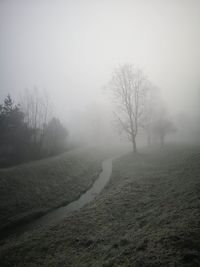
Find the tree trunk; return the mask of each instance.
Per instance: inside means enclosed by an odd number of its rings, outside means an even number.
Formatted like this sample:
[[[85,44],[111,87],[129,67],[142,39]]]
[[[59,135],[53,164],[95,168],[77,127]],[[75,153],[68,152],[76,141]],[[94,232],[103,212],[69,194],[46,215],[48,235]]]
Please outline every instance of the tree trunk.
[[[133,151],[134,154],[138,153],[137,152],[137,147],[136,143],[136,139],[133,135],[132,139]]]

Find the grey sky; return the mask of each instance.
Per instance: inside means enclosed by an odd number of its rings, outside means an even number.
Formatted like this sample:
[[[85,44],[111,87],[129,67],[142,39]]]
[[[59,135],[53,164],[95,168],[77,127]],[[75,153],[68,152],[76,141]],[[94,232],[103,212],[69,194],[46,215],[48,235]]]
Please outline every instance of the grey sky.
[[[171,109],[177,112],[185,109],[189,112],[198,108],[200,97],[200,0],[142,0],[138,1],[118,0],[80,0],[62,1],[0,0],[0,98],[4,97],[8,93],[17,97],[24,88],[36,86],[41,89],[45,88],[49,93],[59,113],[66,114],[72,110],[80,109],[91,102],[98,101],[102,98],[102,87],[110,78],[113,68],[120,64],[128,62],[138,65],[143,68],[154,83],[162,89],[162,94]]]

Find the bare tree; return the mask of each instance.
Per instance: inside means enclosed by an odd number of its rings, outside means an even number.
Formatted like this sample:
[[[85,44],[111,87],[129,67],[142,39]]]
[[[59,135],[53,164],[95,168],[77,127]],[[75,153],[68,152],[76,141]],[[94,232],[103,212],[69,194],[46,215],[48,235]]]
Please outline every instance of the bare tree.
[[[120,130],[125,132],[128,138],[132,143],[133,149],[134,154],[137,152],[136,137],[138,133],[139,127],[142,126],[144,111],[145,113],[145,99],[147,91],[147,79],[144,74],[140,69],[134,68],[131,64],[126,64],[116,69],[114,73],[109,87],[112,93],[112,98],[114,102],[116,107],[115,116],[117,126]]]
[[[149,82],[148,85],[148,89],[149,89],[146,95],[145,101],[144,112],[143,121],[142,126],[147,138],[147,145],[150,146],[152,145],[154,135],[154,131],[155,121],[157,118],[157,114],[159,113],[158,108],[161,105],[163,105],[163,101],[162,100],[159,92],[159,88],[155,86]]]
[[[43,141],[44,133],[45,126],[46,126],[49,119],[50,119],[51,107],[47,93],[44,90],[43,94],[39,93],[38,89],[34,86],[33,90],[26,89],[21,98],[20,104],[25,115],[25,121],[27,124],[32,130],[33,140],[34,144],[38,143],[41,147]]]
[[[157,114],[157,116],[154,121],[153,126],[153,133],[156,139],[158,139],[160,143],[161,148],[163,147],[165,143],[165,139],[168,134],[171,134],[175,132],[176,130],[176,129],[171,119],[170,119],[168,114],[166,108],[161,108]]]
[[[44,131],[44,140],[43,145],[48,154],[52,155],[65,150],[67,146],[67,141],[66,139],[68,135],[68,131],[67,130],[62,124],[58,118],[53,117],[48,123],[45,128]]]
[[[151,90],[149,90],[146,99],[143,128],[145,130],[147,137],[147,144],[150,146],[153,142],[154,144],[159,142],[161,147],[163,147],[165,142],[165,139],[167,135],[175,132],[176,130],[175,126],[170,118],[168,110],[166,105],[162,99],[159,93],[159,89],[154,86],[151,85]]]

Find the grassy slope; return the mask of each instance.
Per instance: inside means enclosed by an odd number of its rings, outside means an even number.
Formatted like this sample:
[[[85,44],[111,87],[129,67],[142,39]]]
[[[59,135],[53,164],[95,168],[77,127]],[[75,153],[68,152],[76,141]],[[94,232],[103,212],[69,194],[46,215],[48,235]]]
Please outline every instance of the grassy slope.
[[[164,153],[154,152],[150,154],[143,154],[137,157],[126,155],[114,163],[114,171],[110,182],[98,198],[79,213],[66,219],[59,224],[43,232],[37,231],[23,236],[18,240],[9,240],[2,246],[0,260],[4,266],[48,266],[149,266],[154,267],[159,266],[200,266],[200,214],[199,209],[200,205],[200,150],[174,148],[166,150]]]
[[[62,204],[71,202],[79,197],[81,193],[88,189],[97,177],[101,169],[101,165],[103,154],[101,154],[94,149],[87,149],[82,151],[80,150],[65,153],[59,156],[14,167],[0,170],[0,228],[6,225],[11,224],[17,221],[28,219],[34,216],[36,216]]]

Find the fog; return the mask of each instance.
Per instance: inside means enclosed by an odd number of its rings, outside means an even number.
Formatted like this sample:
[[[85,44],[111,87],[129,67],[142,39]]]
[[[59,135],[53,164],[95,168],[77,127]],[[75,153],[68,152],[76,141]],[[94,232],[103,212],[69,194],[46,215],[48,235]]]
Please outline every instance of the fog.
[[[112,113],[109,107],[109,98],[103,89],[110,79],[115,67],[128,62],[142,68],[151,80],[160,90],[162,97],[174,119],[179,122],[178,127],[185,127],[184,122],[186,118],[194,126],[199,118],[200,84],[200,15],[200,1],[196,0],[154,0],[144,1],[113,0],[57,1],[22,1],[0,0],[0,97],[1,101],[8,93],[17,101],[25,88],[32,88],[36,86],[41,90],[45,90],[53,103],[56,115],[75,133],[79,123],[85,119],[84,114],[94,114],[92,107],[97,107],[107,120],[107,126],[110,121],[108,114]]]

